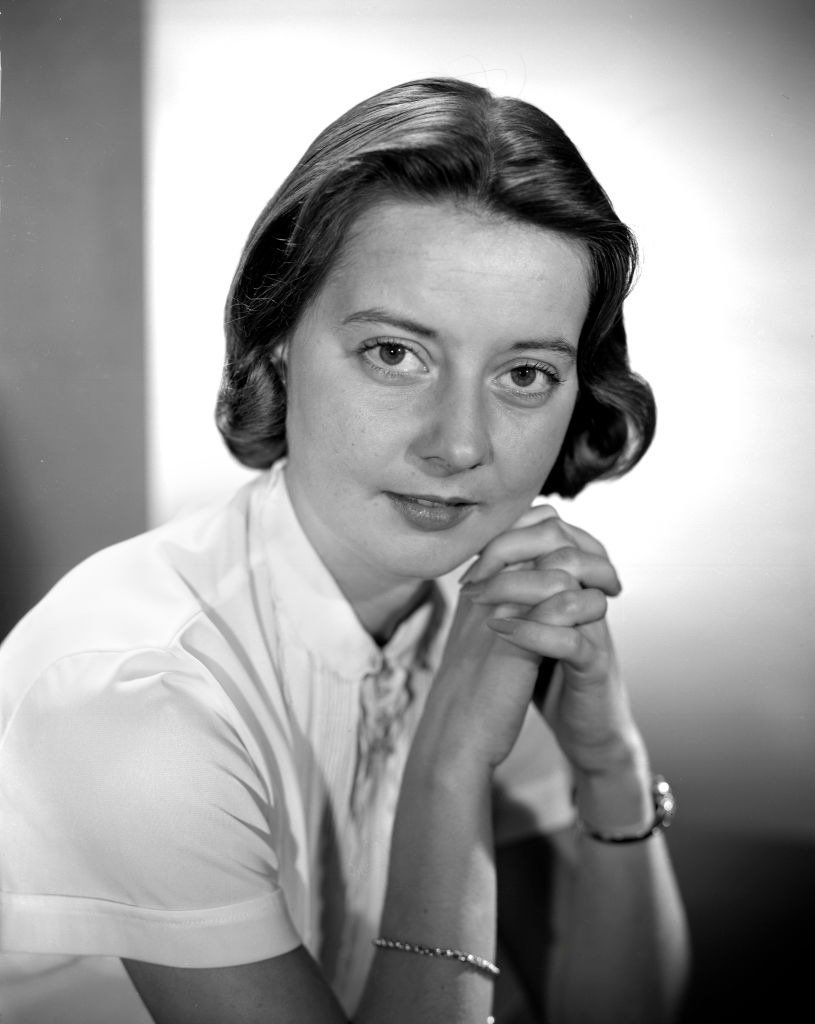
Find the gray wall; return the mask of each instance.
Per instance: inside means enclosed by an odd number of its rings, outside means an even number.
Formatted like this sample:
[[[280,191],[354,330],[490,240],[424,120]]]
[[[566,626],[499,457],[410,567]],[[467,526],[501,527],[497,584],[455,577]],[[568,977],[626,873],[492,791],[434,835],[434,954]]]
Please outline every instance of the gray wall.
[[[69,568],[90,552],[145,528],[142,219],[141,5],[131,0],[15,0],[2,6],[3,87],[0,144],[2,160],[2,207],[0,227],[0,637]]]

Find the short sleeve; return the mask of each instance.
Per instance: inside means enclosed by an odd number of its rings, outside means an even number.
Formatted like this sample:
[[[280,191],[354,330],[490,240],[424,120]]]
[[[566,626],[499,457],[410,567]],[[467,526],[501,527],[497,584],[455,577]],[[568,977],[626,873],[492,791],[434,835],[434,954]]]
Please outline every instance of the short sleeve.
[[[505,844],[563,828],[573,822],[575,814],[571,798],[571,778],[569,766],[558,746],[551,731],[537,710],[530,706],[517,741],[510,754],[497,768],[494,777],[494,826],[496,843]]]
[[[163,651],[77,654],[56,663],[29,689],[8,726],[0,756],[1,874],[0,949],[38,953],[118,956],[183,967],[225,966],[255,961],[286,952],[300,943],[280,885],[277,849],[286,823],[284,809],[258,772],[208,680],[198,677]]]

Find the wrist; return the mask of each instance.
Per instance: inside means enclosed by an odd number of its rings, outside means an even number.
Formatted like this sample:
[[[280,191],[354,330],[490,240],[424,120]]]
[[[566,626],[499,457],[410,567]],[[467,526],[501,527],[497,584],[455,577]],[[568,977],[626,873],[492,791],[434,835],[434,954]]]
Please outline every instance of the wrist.
[[[579,818],[592,830],[603,832],[629,831],[634,832],[646,829],[653,822],[654,812],[652,789],[652,776],[646,752],[639,744],[621,753],[609,767],[601,771],[586,772],[579,770],[574,771],[574,800]]]

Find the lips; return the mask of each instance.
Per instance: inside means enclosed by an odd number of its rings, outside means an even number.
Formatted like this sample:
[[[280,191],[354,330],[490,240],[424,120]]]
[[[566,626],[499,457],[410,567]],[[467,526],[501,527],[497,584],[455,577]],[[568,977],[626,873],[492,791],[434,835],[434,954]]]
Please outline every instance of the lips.
[[[394,492],[384,492],[400,514],[412,526],[427,531],[435,531],[449,529],[457,525],[475,508],[477,503],[458,497],[443,498],[437,495],[407,495]]]
[[[445,498],[437,495],[412,495],[395,493],[395,496],[421,504],[429,507],[442,505],[443,506],[454,506],[471,505],[476,503],[464,498],[454,497]]]

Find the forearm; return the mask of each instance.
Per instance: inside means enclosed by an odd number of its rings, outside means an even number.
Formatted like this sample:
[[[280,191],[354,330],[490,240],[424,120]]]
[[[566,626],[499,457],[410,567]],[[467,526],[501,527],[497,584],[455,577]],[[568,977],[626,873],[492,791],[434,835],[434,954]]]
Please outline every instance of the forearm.
[[[552,1024],[627,1022],[634,1024],[661,1024],[675,1019],[687,972],[688,950],[686,922],[663,834],[658,833],[637,843],[615,844],[595,840],[578,829],[572,861],[562,882],[557,941],[553,953],[547,987],[547,1003]],[[577,798],[580,815],[600,830],[646,822],[651,811],[645,765],[612,780],[578,780]]]
[[[381,935],[427,946],[460,949],[494,960],[496,939],[495,874],[492,840],[489,774],[441,764],[432,751],[423,752],[420,746],[413,751],[407,767],[394,829],[388,887],[381,926]],[[485,1021],[492,1005],[493,982],[488,975],[458,961],[389,950],[377,950],[359,1011],[355,1017],[356,1024],[426,1022],[480,1024]]]

